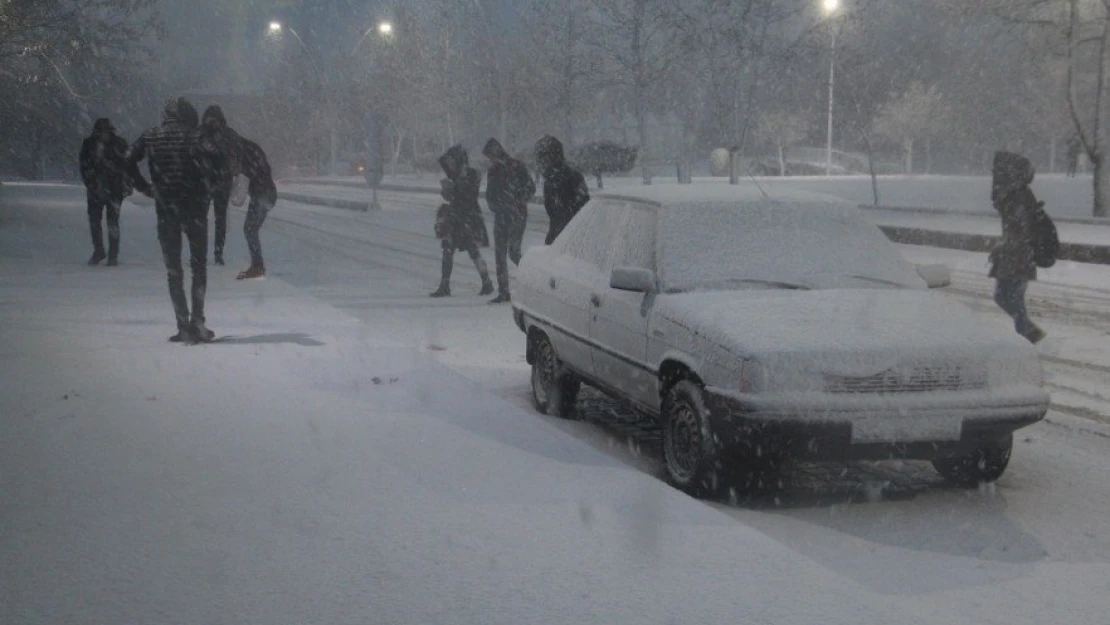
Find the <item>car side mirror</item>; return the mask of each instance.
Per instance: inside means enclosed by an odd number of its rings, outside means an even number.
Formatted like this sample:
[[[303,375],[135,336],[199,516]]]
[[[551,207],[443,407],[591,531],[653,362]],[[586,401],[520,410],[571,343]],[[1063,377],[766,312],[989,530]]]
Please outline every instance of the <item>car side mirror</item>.
[[[654,272],[648,269],[627,267],[617,267],[611,272],[610,287],[617,290],[646,293],[650,293],[656,291],[656,277]]]
[[[948,267],[942,264],[930,264],[928,265],[917,265],[916,268],[918,273],[926,283],[930,289],[943,288],[951,285],[951,273]]]

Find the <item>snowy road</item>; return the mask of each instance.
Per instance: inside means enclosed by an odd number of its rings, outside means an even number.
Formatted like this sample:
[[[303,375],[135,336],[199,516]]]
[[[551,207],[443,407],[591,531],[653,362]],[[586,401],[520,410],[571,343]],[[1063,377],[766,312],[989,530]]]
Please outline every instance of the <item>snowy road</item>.
[[[711,505],[805,557],[881,596],[924,599],[951,607],[975,623],[1106,623],[1110,582],[1110,394],[1110,269],[1068,265],[1055,268],[1030,290],[1033,312],[1053,337],[1045,347],[1046,369],[1055,404],[1047,421],[1020,432],[1010,470],[995,488],[969,492],[945,488],[926,466],[914,463],[791,468],[786,488],[771,499]],[[528,409],[528,369],[523,356],[523,337],[512,323],[509,308],[486,306],[474,269],[459,256],[451,300],[427,299],[438,280],[440,250],[430,231],[436,198],[385,193],[381,198],[385,211],[367,214],[280,202],[262,232],[270,276],[364,321],[371,329],[424,352],[494,393]],[[72,189],[31,190],[9,187],[0,221],[5,237],[0,256],[79,266],[90,253],[81,194]],[[591,395],[584,403],[587,423],[552,422],[558,427],[645,471],[656,472],[656,436],[652,429],[604,398]],[[956,269],[952,295],[1006,323],[990,301],[982,256],[907,246],[906,256],[922,262],[946,261]],[[151,210],[127,205],[123,214],[123,267],[159,265]],[[231,276],[246,264],[241,213],[233,211],[229,239],[229,266],[211,271]],[[544,223],[537,218],[530,225],[526,246],[541,240]],[[209,310],[209,325],[219,332],[222,316],[218,308]],[[253,284],[234,285],[249,293]]]

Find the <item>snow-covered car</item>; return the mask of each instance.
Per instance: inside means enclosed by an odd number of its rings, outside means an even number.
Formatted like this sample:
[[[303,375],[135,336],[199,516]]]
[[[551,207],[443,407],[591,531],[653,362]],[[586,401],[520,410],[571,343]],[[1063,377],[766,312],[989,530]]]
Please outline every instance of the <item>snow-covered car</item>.
[[[514,294],[514,320],[525,334],[535,407],[548,414],[570,417],[582,382],[660,418],[667,475],[676,486],[694,494],[707,494],[723,484],[741,484],[776,459],[928,459],[947,480],[966,485],[997,480],[1008,465],[1014,430],[1043,419],[1049,404],[1037,351],[1008,328],[931,289],[924,277],[857,207],[831,204],[793,204],[770,201],[652,202],[600,197],[581,211],[551,246],[531,248],[522,261]]]

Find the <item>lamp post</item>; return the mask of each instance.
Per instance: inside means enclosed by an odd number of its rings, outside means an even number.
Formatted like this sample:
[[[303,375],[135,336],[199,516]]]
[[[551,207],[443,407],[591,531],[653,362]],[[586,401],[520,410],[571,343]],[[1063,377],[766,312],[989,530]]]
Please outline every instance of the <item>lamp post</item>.
[[[836,36],[836,31],[834,19],[840,8],[841,0],[822,0],[822,8],[828,20],[830,33],[830,56],[828,90],[827,145],[826,176],[831,176],[833,159],[832,152],[835,84]]]
[[[337,175],[338,129],[338,116],[337,105],[334,100],[328,75],[323,71],[321,65],[299,34],[294,28],[285,26],[279,21],[270,21],[269,29],[270,35],[279,36],[285,30],[289,31],[296,39],[308,57],[321,82],[325,95],[325,104],[327,111],[329,131],[329,171],[332,176]],[[353,56],[371,33],[376,31],[381,37],[389,37],[393,35],[394,28],[391,22],[382,21],[365,30],[360,38],[348,55]]]

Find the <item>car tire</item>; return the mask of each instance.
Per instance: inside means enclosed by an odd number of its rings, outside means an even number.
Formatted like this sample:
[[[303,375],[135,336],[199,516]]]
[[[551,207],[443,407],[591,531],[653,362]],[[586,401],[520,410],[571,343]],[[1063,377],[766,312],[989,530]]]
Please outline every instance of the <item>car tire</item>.
[[[934,459],[932,463],[937,472],[949,482],[962,487],[975,487],[982,483],[990,483],[999,479],[1006,470],[1012,453],[1013,437],[1012,433],[997,441],[985,444],[970,452],[953,456],[948,456]]]
[[[549,338],[541,334],[534,340],[531,376],[532,393],[534,405],[541,413],[562,418],[571,418],[576,414],[575,407],[581,383],[576,376],[565,370],[562,362],[558,357]]]
[[[663,433],[663,457],[668,480],[674,486],[695,497],[715,496],[723,492],[726,486],[726,472],[722,470],[720,444],[712,429],[707,408],[704,403],[702,388],[690,379],[677,382],[668,392],[662,405],[661,422]]]

